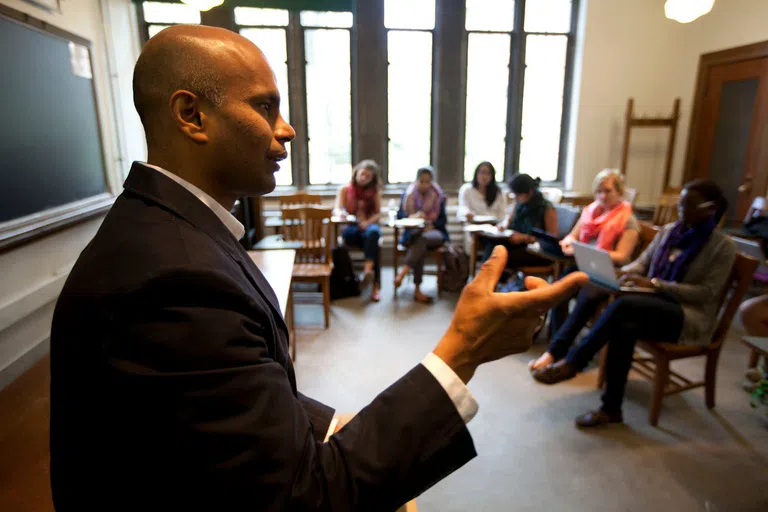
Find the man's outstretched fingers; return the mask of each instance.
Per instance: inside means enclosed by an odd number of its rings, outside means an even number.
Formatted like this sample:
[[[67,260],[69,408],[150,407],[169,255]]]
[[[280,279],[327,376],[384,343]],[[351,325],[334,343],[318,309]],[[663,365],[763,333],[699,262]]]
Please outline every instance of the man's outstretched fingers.
[[[498,244],[494,249],[489,259],[484,262],[479,273],[474,279],[480,286],[493,292],[503,272],[506,265],[508,256],[506,248]]]
[[[513,309],[518,310],[522,308],[530,308],[540,311],[546,311],[562,300],[571,295],[588,281],[588,276],[582,272],[574,272],[548,286],[541,286],[529,291],[510,294],[502,294],[499,298],[503,304]],[[528,285],[527,279],[525,284]]]
[[[532,276],[528,276],[524,278],[524,283],[527,290],[534,290],[540,288],[549,286],[550,284],[544,279]]]

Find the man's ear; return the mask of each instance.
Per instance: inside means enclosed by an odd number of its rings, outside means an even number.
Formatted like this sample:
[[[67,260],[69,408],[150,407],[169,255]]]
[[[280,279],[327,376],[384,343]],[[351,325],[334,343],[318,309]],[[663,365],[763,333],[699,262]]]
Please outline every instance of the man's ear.
[[[171,95],[170,102],[170,107],[173,118],[179,130],[194,142],[201,144],[208,142],[209,138],[207,130],[206,116],[200,111],[201,101],[197,95],[191,92],[184,90],[178,90]]]

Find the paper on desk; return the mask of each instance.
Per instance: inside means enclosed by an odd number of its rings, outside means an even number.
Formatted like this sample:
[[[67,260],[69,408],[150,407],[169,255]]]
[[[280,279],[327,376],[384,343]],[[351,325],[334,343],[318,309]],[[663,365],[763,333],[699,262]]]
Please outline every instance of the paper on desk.
[[[423,227],[425,224],[425,220],[420,218],[404,218],[396,221],[396,225],[400,227],[406,228],[417,227]]]
[[[501,231],[495,226],[491,224],[473,224],[465,227],[465,232],[480,232],[484,235],[489,237],[498,238],[507,238],[511,236],[515,231],[507,229],[508,230]]]

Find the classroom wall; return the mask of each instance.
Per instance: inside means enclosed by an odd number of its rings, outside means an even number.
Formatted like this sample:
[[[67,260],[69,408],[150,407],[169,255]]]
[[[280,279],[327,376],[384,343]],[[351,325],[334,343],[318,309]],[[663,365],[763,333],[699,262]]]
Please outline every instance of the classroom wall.
[[[689,24],[682,24],[664,18],[664,0],[587,0],[580,73],[575,137],[567,185],[576,190],[589,190],[594,176],[602,167],[619,167],[623,140],[624,116],[628,97],[635,97],[635,111],[649,116],[670,115],[675,97],[681,97],[681,112],[672,170],[672,185],[680,184],[688,133],[699,56],[703,53],[744,45],[768,39],[768,3],[764,0],[717,0],[712,12]],[[639,205],[653,205],[661,191],[668,133],[663,130],[633,130],[627,170],[628,185],[640,190]]]
[[[3,277],[0,281],[0,387],[45,352],[55,300],[71,267],[82,250],[94,235],[102,218],[85,222],[16,249],[0,254],[0,269]],[[138,51],[138,40],[131,41],[131,33],[136,33],[135,24],[130,26],[133,9],[128,0],[103,0],[104,6],[97,0],[62,0],[60,13],[53,13],[18,0],[1,0],[4,4],[87,39],[93,43],[93,63],[99,113],[102,120],[102,132],[110,188],[117,194],[121,189],[126,163],[144,153],[141,129],[125,110],[125,101],[120,101],[116,110],[114,92],[119,83],[125,89],[126,70],[129,74]],[[116,28],[107,39],[104,30],[110,26]],[[109,51],[118,64],[114,65],[106,59]],[[102,18],[102,12],[109,12],[111,18],[106,20]],[[130,91],[129,79],[125,90]]]

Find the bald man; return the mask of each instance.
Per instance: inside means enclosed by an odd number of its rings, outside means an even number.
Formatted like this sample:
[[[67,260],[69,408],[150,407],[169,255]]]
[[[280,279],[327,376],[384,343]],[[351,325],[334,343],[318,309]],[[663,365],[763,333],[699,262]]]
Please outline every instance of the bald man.
[[[268,194],[294,131],[279,114],[280,98],[272,70],[257,47],[237,34],[209,27],[175,26],[149,40],[135,66],[134,101],[146,131],[149,162],[134,164],[120,194],[100,229],[74,266],[56,306],[51,338],[51,474],[54,503],[58,511],[167,510],[269,510],[394,510],[476,456],[466,424],[478,408],[466,385],[479,364],[528,348],[539,315],[586,278],[578,273],[549,288],[542,280],[528,280],[529,292],[499,295],[492,292],[507,259],[500,248],[462,295],[449,328],[432,353],[381,394],[335,434],[331,427],[333,410],[298,393],[287,345],[287,329],[272,289],[239,244],[244,228],[228,213],[237,197]]]

